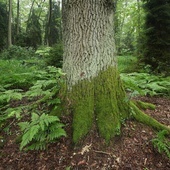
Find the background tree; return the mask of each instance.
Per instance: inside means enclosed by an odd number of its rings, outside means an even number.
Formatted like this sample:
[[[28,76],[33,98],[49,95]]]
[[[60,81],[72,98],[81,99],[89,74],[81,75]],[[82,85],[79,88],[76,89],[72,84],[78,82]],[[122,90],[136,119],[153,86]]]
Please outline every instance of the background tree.
[[[49,5],[48,18],[46,26],[45,35],[46,44],[50,46],[55,45],[53,44],[60,43],[61,41],[61,31],[62,33],[61,26],[61,14],[60,3],[59,1],[55,2],[53,1],[49,1]]]
[[[31,46],[36,49],[38,45],[41,45],[42,41],[41,24],[40,26],[39,18],[36,14],[35,10],[33,10],[31,15],[27,23],[26,34],[27,32],[27,46]]]
[[[116,64],[113,24],[113,5],[112,0],[91,0],[83,1],[77,0],[71,1],[63,0],[63,40],[64,46],[63,69],[67,76],[68,99],[71,104],[73,112],[73,140],[76,144],[84,135],[86,135],[93,126],[91,125],[96,125],[100,135],[108,142],[115,135],[120,133],[121,122],[126,119],[132,114],[136,119],[159,129],[167,129],[170,133],[170,129],[140,111],[133,103],[126,99],[126,95],[123,88],[117,69],[117,62]]]
[[[142,28],[144,20],[144,12],[142,8],[142,4],[144,4],[139,0],[117,0],[116,3],[115,22],[115,34],[116,46],[118,54],[121,55],[132,54],[139,55],[139,49],[140,43],[142,38],[141,37]]]
[[[9,48],[12,44],[12,0],[9,0],[9,9],[8,22],[8,46]]]
[[[143,53],[144,57],[144,60],[145,64],[149,64],[150,65],[152,70],[158,72],[166,72],[166,74],[170,74],[170,1],[168,0],[145,0],[145,5],[144,7],[147,14],[146,13],[145,24],[145,30],[144,49]]]
[[[7,28],[8,22],[7,23],[8,19],[8,13],[6,9],[6,4],[2,2],[0,2],[0,41],[1,39],[0,44],[0,52],[5,46],[7,41],[7,37],[8,27]]]

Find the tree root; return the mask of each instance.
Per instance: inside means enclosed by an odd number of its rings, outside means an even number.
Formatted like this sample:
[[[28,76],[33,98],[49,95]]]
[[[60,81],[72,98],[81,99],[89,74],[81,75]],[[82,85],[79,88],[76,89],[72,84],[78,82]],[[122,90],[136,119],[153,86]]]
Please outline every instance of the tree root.
[[[155,119],[141,111],[135,104],[132,100],[130,103],[130,104],[132,111],[132,117],[136,120],[153,128],[159,131],[160,130],[165,130],[169,133],[167,134],[170,135],[170,128],[168,126],[164,125],[163,124],[159,122]]]
[[[153,104],[149,103],[136,100],[131,101],[140,109],[144,109],[144,110],[148,109],[155,110],[156,106]]]

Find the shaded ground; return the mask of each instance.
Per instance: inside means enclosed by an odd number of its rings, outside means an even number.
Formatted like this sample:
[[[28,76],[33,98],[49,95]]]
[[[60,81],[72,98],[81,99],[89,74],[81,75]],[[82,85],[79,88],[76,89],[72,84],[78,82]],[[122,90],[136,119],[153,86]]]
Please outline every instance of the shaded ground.
[[[79,146],[73,147],[71,140],[71,129],[70,125],[71,119],[68,117],[62,117],[63,121],[66,125],[66,130],[69,137],[61,139],[58,142],[49,146],[47,151],[39,151],[19,152],[19,145],[15,141],[17,129],[14,121],[11,125],[10,134],[9,136],[5,135],[6,139],[6,142],[3,148],[0,148],[0,170],[72,170],[70,169],[77,170],[127,170],[170,170],[170,160],[163,154],[159,154],[156,149],[154,149],[152,145],[151,140],[156,135],[154,131],[150,128],[144,125],[134,121],[127,121],[125,125],[123,126],[121,135],[115,138],[113,142],[107,147],[104,145],[104,141],[98,136],[95,130],[92,130],[89,134],[87,138],[83,140]],[[163,98],[152,98],[142,97],[141,100],[146,101],[152,103],[156,105],[156,110],[146,110],[146,114],[147,113],[166,125],[170,125],[170,100]],[[5,134],[0,134],[1,136]]]

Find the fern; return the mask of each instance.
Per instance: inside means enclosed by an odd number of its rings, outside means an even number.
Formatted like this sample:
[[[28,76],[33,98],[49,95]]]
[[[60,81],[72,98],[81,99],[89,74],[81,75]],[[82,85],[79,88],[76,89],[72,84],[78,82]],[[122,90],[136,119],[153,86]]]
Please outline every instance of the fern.
[[[61,128],[65,125],[62,124],[57,116],[50,116],[46,114],[39,115],[35,113],[32,113],[31,121],[29,122],[22,122],[17,124],[20,126],[20,127],[23,134],[22,137],[22,141],[20,145],[20,149],[21,151],[24,147],[25,148],[28,150],[39,150],[46,149],[47,144],[53,142],[57,139],[63,136],[66,136],[66,132]]]
[[[157,95],[169,95],[170,93],[170,77],[164,78],[159,76],[151,75],[147,73],[132,73],[128,74],[122,73],[121,75],[121,79],[122,79],[125,85],[126,90],[131,92],[131,93],[135,92],[137,95],[137,91],[139,95],[148,95],[152,96]]]
[[[158,133],[156,138],[152,139],[152,141],[154,148],[157,148],[159,153],[164,153],[162,152],[166,153],[167,157],[170,158],[170,142],[166,139],[165,135],[167,135],[167,131],[166,130],[162,130],[164,131],[161,131]]]
[[[15,89],[13,90],[9,90],[2,92],[0,92],[0,103],[9,102],[11,100],[21,100],[22,98],[22,96],[21,91],[23,91],[19,89]]]

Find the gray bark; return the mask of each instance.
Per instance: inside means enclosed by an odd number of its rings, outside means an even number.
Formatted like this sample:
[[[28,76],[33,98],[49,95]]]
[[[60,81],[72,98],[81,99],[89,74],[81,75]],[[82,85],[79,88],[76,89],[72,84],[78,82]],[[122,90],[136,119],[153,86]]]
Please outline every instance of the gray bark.
[[[81,80],[87,79],[91,79],[98,75],[99,72],[106,69],[111,66],[116,66],[115,51],[114,35],[113,26],[113,7],[110,0],[73,0],[71,1],[67,0],[63,0],[63,36],[64,48],[63,69],[67,76],[68,87],[70,88]]]

